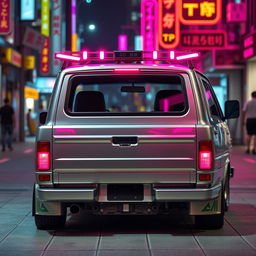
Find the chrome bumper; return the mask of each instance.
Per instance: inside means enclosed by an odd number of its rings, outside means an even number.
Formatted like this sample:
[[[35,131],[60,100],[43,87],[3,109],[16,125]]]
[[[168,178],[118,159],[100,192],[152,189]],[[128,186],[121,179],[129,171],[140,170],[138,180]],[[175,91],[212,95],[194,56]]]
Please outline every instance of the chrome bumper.
[[[154,188],[155,196],[155,200],[158,201],[202,201],[217,198],[219,195],[221,191],[221,184],[219,184],[215,186],[210,188],[204,189],[203,188],[197,189],[158,189]]]
[[[185,201],[189,202],[190,201],[203,201],[212,199],[216,198],[220,195],[221,189],[221,183],[211,188],[203,189],[205,188],[191,189],[163,189],[153,188],[153,201],[181,201],[179,202]],[[45,188],[41,188],[36,184],[36,192],[38,197],[41,201],[58,202],[75,202],[80,201],[84,202],[89,201],[96,201],[96,188],[90,189],[63,189]]]

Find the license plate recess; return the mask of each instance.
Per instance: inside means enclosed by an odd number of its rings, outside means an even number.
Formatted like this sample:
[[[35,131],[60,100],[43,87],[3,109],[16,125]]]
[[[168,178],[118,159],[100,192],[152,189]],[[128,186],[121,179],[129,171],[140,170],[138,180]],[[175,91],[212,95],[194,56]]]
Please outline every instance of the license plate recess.
[[[112,201],[139,201],[144,199],[144,188],[143,184],[108,184],[107,187],[107,200]]]

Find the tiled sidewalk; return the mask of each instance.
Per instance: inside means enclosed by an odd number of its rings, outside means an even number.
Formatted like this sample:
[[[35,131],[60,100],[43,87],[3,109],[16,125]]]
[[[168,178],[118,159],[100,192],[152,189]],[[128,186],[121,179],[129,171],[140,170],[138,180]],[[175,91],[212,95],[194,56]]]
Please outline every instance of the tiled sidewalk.
[[[81,256],[157,256],[202,256],[206,255],[213,256],[252,256],[256,254],[256,170],[254,162],[255,156],[243,154],[243,147],[235,147],[232,154],[233,165],[236,165],[236,175],[232,181],[232,189],[230,210],[226,215],[224,229],[216,230],[197,230],[193,228],[192,219],[186,216],[87,216],[82,213],[73,216],[69,216],[65,229],[48,231],[40,231],[36,229],[31,212],[31,199],[32,195],[30,183],[33,182],[33,152],[23,153],[33,147],[30,143],[26,143],[20,148],[16,145],[16,155],[8,154],[10,160],[0,165],[0,172],[7,174],[11,171],[8,167],[17,168],[8,174],[10,179],[16,174],[15,186],[11,186],[8,180],[0,181],[0,255],[49,256]],[[24,175],[25,179],[18,177]]]

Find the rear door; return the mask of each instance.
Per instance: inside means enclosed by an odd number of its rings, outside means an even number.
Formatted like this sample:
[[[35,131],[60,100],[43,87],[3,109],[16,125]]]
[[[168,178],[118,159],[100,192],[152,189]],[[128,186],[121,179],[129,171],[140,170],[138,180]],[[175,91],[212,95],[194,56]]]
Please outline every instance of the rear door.
[[[85,74],[71,75],[66,85],[64,82],[56,115],[56,119],[53,129],[53,168],[55,184],[70,184],[74,185],[92,183],[196,183],[196,114],[192,91],[188,74],[184,73],[178,74],[173,73],[169,74],[159,72],[155,74],[145,72],[136,74],[132,73],[120,74],[89,75]]]

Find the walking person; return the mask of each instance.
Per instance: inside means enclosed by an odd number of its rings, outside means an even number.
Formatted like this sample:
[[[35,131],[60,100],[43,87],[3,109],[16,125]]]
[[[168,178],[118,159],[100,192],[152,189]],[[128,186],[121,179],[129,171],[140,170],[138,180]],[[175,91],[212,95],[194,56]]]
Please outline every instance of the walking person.
[[[13,150],[12,145],[12,140],[13,130],[15,126],[15,118],[14,111],[13,107],[9,104],[9,99],[7,98],[5,99],[4,100],[4,107],[3,105],[0,109],[0,113],[1,133],[1,138],[2,150],[4,153],[6,146],[6,142],[10,151],[12,151]]]
[[[250,150],[251,140],[254,139],[253,144],[252,154],[256,155],[256,91],[253,91],[251,95],[252,97],[252,99],[246,102],[243,109],[243,125],[246,125],[247,135],[247,141],[246,139],[247,146],[246,153],[249,154],[250,152]]]

